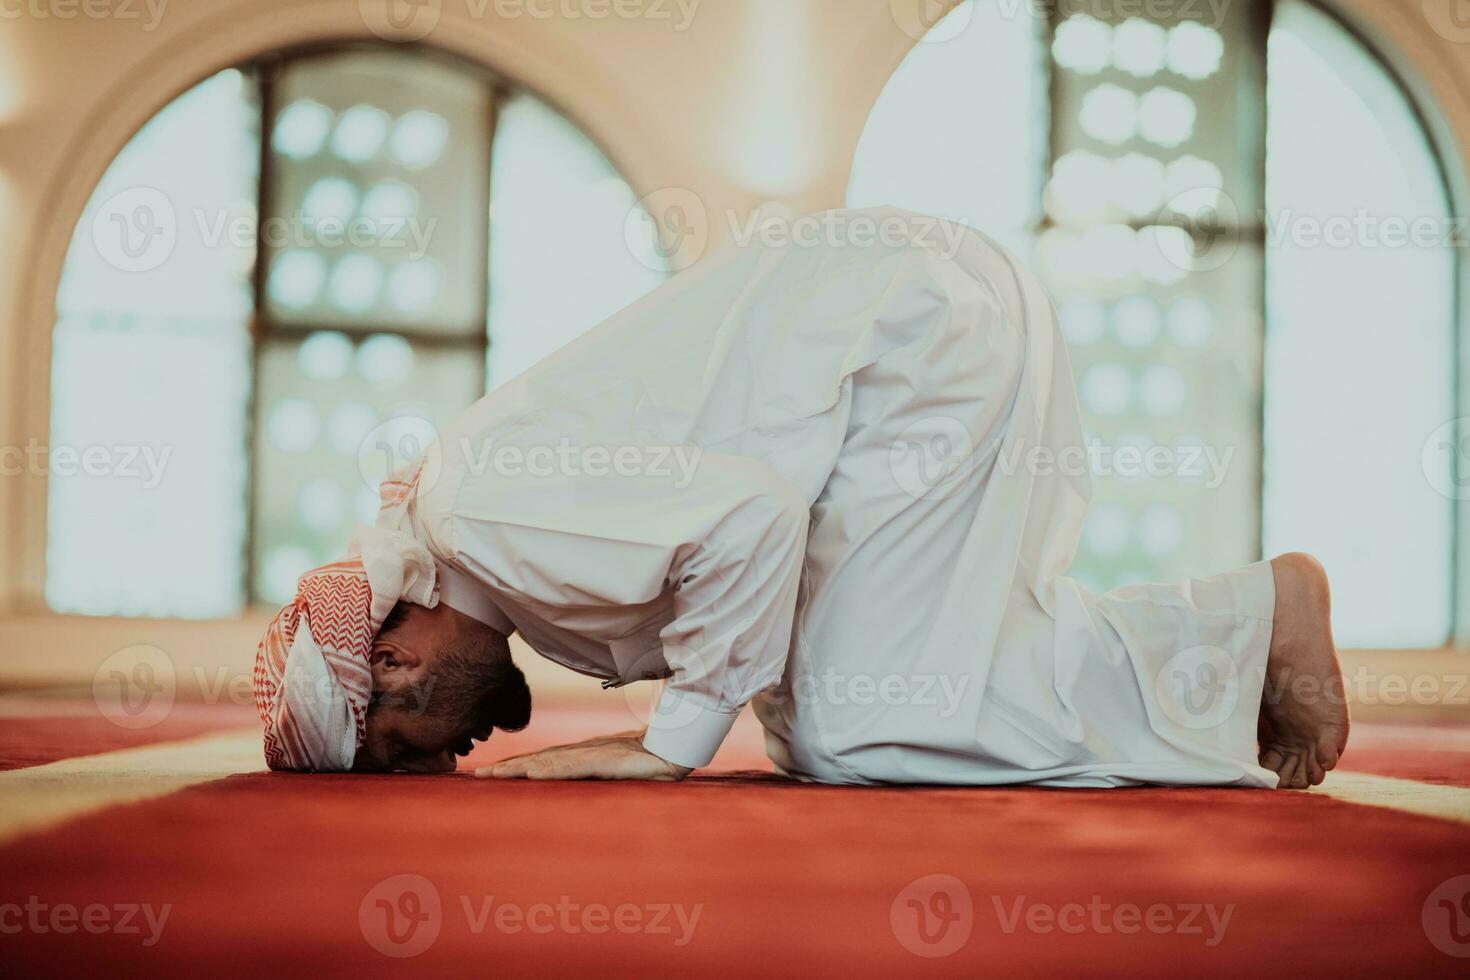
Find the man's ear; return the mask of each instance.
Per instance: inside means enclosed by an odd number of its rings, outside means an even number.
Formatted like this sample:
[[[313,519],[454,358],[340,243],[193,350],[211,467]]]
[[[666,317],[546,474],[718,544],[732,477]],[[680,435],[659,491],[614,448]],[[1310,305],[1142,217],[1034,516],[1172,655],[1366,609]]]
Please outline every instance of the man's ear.
[[[370,659],[374,703],[382,707],[389,707],[416,717],[425,711],[427,704],[427,691],[421,689],[421,681],[424,674],[424,660],[418,652],[403,643],[393,639],[380,637],[371,648]]]
[[[370,664],[375,684],[388,678],[412,672],[422,665],[422,658],[415,650],[393,638],[380,636],[373,644],[370,653]]]

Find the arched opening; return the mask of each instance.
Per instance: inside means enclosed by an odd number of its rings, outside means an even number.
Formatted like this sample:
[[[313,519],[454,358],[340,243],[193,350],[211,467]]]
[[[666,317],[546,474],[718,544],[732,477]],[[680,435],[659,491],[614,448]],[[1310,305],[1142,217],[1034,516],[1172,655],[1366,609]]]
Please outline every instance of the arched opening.
[[[355,45],[274,54],[216,74],[175,99],[136,134],[108,169],[88,203],[69,248],[58,295],[52,366],[52,446],[74,448],[79,473],[90,452],[98,477],[72,481],[55,465],[49,482],[46,599],[56,611],[89,614],[210,617],[232,614],[251,600],[281,601],[300,572],[340,554],[355,523],[371,515],[374,483],[470,402],[657,284],[669,274],[628,184],[591,140],[537,96],[469,65],[415,47]],[[148,446],[128,444],[140,430],[153,434]]]
[[[1095,502],[1073,573],[1095,588],[1205,574],[1287,549],[1317,551],[1334,574],[1337,640],[1356,646],[1439,646],[1453,630],[1454,442],[1456,260],[1450,206],[1437,156],[1415,105],[1383,62],[1339,22],[1308,2],[1233,4],[1214,15],[1053,11],[1049,20],[1001,17],[998,6],[971,1],[934,28],[935,43],[918,43],[889,84],[868,121],[853,168],[848,204],[890,203],[966,219],[1035,261],[1057,299],[1093,449]],[[1034,151],[1036,131],[1051,136],[1045,155]],[[1005,39],[1006,56],[979,56]],[[1340,245],[1321,237],[1339,229],[1348,235]],[[1448,451],[1430,451],[1437,431]]]
[[[1338,632],[1365,646],[1438,646],[1451,635],[1454,550],[1453,456],[1434,442],[1455,417],[1455,246],[1465,234],[1455,223],[1439,160],[1407,94],[1373,51],[1334,18],[1304,1],[1277,4],[1269,46],[1263,536],[1266,551],[1310,550],[1334,571]]]

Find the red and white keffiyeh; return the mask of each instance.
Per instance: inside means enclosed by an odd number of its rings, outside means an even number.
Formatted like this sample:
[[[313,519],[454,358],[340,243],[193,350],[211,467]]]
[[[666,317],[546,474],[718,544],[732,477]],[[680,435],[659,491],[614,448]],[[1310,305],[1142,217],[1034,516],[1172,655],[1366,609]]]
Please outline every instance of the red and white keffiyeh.
[[[374,527],[361,529],[346,559],[309,571],[299,579],[296,598],[275,616],[258,647],[254,673],[255,702],[264,724],[264,751],[271,770],[344,771],[350,769],[365,735],[367,709],[372,691],[370,655],[374,638],[397,602],[407,601],[432,608],[438,601],[434,560],[428,549],[409,532],[408,510],[420,475],[416,468],[407,479],[392,479],[381,484],[379,513]]]

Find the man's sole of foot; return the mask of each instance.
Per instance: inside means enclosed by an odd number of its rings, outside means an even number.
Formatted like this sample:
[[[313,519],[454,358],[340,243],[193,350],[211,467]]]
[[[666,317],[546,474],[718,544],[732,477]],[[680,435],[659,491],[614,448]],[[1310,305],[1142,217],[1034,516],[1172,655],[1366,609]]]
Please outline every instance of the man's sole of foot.
[[[1314,557],[1303,553],[1288,553],[1271,560],[1276,586],[1275,615],[1259,724],[1260,764],[1280,775],[1279,788],[1303,789],[1321,784],[1327,772],[1335,768],[1346,746],[1350,726],[1341,670],[1331,632],[1329,588],[1326,573]]]

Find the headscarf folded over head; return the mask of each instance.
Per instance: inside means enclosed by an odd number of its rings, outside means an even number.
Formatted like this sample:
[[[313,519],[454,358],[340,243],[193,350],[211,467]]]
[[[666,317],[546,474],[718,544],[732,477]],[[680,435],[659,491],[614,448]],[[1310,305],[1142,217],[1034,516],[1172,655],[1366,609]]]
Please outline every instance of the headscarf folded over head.
[[[271,770],[344,771],[350,769],[365,735],[367,713],[373,685],[370,664],[371,647],[382,624],[400,600],[432,608],[438,603],[435,561],[426,547],[411,534],[408,512],[421,472],[416,465],[405,478],[393,478],[380,485],[380,510],[374,527],[361,529],[345,559],[308,572],[299,579],[296,597],[275,616],[258,647],[254,673],[255,702],[264,724],[264,755]]]

